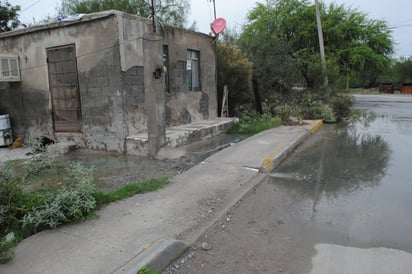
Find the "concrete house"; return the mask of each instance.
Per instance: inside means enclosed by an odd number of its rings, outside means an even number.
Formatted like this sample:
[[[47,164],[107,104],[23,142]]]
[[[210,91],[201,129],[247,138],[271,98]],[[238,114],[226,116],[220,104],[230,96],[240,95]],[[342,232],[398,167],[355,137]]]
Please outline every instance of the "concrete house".
[[[148,150],[134,151],[136,147],[127,143],[128,137],[139,134],[146,134],[157,150],[165,143],[164,128],[216,118],[217,114],[215,66],[215,55],[212,43],[213,38],[207,35],[169,26],[159,24],[154,32],[151,20],[116,11],[107,11],[85,15],[75,20],[55,22],[0,34],[0,114],[6,113],[10,115],[14,136],[21,136],[26,139],[32,136],[47,135],[60,140],[73,140],[81,147],[132,154],[147,154]]]

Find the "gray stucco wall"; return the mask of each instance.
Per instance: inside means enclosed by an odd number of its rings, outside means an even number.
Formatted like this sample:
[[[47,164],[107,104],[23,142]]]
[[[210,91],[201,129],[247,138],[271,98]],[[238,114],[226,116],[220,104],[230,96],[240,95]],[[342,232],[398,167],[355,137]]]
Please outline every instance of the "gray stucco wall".
[[[28,136],[28,130],[35,136],[44,135],[53,136],[53,131],[51,121],[51,117],[48,108],[48,94],[39,89],[31,88],[24,88],[18,83],[0,83],[0,114],[9,114],[14,137],[19,136],[24,137]]]
[[[215,56],[212,44],[211,45],[212,38],[204,34],[194,32],[163,25],[159,30],[160,34],[159,43],[168,46],[169,58],[168,77],[169,75],[169,91],[165,93],[166,107],[166,124],[169,126],[178,125],[202,120],[215,118],[217,115],[217,105],[215,71]],[[123,70],[127,70],[135,64],[142,65],[143,59],[143,44],[144,39],[150,39],[143,34],[152,31],[151,20],[136,20],[135,16],[124,14],[121,19],[123,22],[119,28],[121,33],[120,39],[122,45],[121,50],[121,54]],[[200,51],[200,71],[201,91],[187,91],[186,84],[186,58],[188,49]],[[132,108],[128,107],[128,125],[130,134],[139,133],[139,129],[135,125],[137,121],[143,124],[147,124],[145,106],[140,104]],[[164,52],[159,52],[160,56]]]
[[[80,22],[59,27],[52,25],[48,28],[12,36],[0,38],[0,53],[6,53],[19,55],[22,81],[17,83],[3,84],[3,88],[0,92],[0,111],[11,114],[12,126],[15,134],[24,137],[46,135],[59,138],[59,134],[54,135],[51,115],[51,107],[46,52],[47,48],[71,44],[75,44],[78,73],[82,118],[82,131],[80,144],[86,147],[111,151],[124,151],[124,139],[128,134],[124,116],[125,98],[125,92],[122,88],[122,74],[120,74],[120,61],[117,18],[113,15],[95,20]]]
[[[0,83],[0,114],[6,113],[10,114],[14,135],[25,138],[43,135],[60,138],[68,138],[77,140],[81,146],[109,151],[125,152],[125,137],[147,131],[149,110],[152,106],[148,105],[147,94],[144,81],[148,79],[144,74],[144,39],[151,39],[147,34],[151,29],[150,21],[135,16],[117,12],[88,17],[79,22],[57,23],[29,30],[18,31],[11,34],[0,34],[0,53],[18,55],[20,59],[21,77],[23,81],[14,83]],[[193,122],[216,117],[217,111],[215,73],[215,59],[210,36],[166,26],[162,28],[159,42],[169,47],[169,92],[165,92],[165,122],[169,126]],[[82,118],[82,133],[55,134],[52,121],[46,49],[50,47],[62,46],[74,43],[76,51]],[[187,49],[200,50],[201,91],[186,91],[186,57]]]
[[[215,56],[210,37],[205,35],[181,29],[166,27],[166,31],[165,44],[168,45],[169,53],[169,76],[170,88],[169,93],[166,93],[167,122],[168,126],[176,125],[194,122],[206,119],[214,119],[217,115],[216,81],[215,78]],[[188,49],[195,50],[200,52],[200,75],[201,91],[187,91],[186,82],[186,58]]]

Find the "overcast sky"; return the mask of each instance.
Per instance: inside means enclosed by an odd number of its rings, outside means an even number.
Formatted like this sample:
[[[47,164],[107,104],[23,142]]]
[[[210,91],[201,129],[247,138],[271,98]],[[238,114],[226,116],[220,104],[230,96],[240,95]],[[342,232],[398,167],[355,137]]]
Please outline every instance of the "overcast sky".
[[[336,3],[343,4],[348,7],[357,8],[359,10],[368,14],[369,18],[386,20],[389,26],[393,28],[393,37],[396,44],[396,56],[412,56],[412,0],[393,0],[389,1],[383,0],[335,0]],[[245,22],[247,14],[256,4],[256,2],[265,2],[262,0],[215,0],[217,16],[225,18],[229,27],[240,29]],[[57,7],[60,1],[56,0],[7,0],[14,5],[20,5],[22,9],[20,13],[22,22],[27,23],[33,22],[33,18],[39,20],[49,16],[55,16]],[[210,28],[210,24],[213,20],[213,4],[212,0],[190,0],[191,4],[191,13],[188,19],[191,22],[196,21],[198,30],[202,32],[208,33]],[[323,0],[327,3],[333,2],[330,0]]]

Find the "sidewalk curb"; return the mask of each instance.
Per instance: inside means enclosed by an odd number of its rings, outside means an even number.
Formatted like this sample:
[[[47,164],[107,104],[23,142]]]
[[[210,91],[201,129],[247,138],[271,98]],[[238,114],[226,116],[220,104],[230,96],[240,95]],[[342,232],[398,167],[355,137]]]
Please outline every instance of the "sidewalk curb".
[[[227,206],[222,209],[190,239],[185,242],[174,239],[165,239],[153,241],[142,248],[142,251],[114,272],[116,274],[136,274],[142,267],[146,267],[156,271],[161,271],[182,254],[193,244],[198,240],[201,235],[205,232],[231,208],[246,195],[246,194],[263,180],[269,172],[279,165],[293,150],[307,138],[318,130],[323,124],[322,120],[310,121],[309,125],[305,126],[306,132],[297,139],[291,142],[286,142],[264,159],[261,167],[258,173],[257,173],[245,183],[243,187],[236,196],[232,197],[232,200],[228,202]]]
[[[174,260],[180,256],[189,246],[181,241],[174,239],[160,239],[146,244],[136,256],[128,261],[122,266],[113,272],[113,274],[137,274],[140,269],[144,267],[148,267],[152,270],[160,271],[166,267]]]
[[[323,120],[315,120],[310,124],[306,126],[307,132],[301,136],[297,139],[290,142],[289,141],[284,143],[278,148],[264,159],[260,168],[259,172],[269,173],[291,154],[291,152],[295,150],[295,148],[299,145],[311,135],[315,133],[323,124]]]
[[[152,270],[160,272],[166,268],[171,263],[181,256],[189,247],[196,243],[201,236],[216,222],[222,218],[238,201],[242,200],[245,195],[254,188],[266,177],[265,173],[257,172],[254,176],[247,181],[244,186],[236,196],[232,197],[226,206],[218,211],[213,218],[212,218],[203,226],[191,237],[185,240],[185,242],[174,239],[168,239],[165,244],[159,244],[155,241],[145,246],[151,245],[150,247],[142,249],[141,253],[137,254],[135,258],[129,261],[112,274],[136,274],[142,267],[148,267]]]

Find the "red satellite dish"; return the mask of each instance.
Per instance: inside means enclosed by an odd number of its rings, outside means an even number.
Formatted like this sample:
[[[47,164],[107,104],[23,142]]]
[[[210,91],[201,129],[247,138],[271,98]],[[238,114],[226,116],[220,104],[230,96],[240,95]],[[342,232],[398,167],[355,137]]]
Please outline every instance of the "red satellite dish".
[[[224,31],[224,30],[226,26],[226,20],[222,18],[217,18],[211,25],[211,29],[215,34],[219,34]]]

